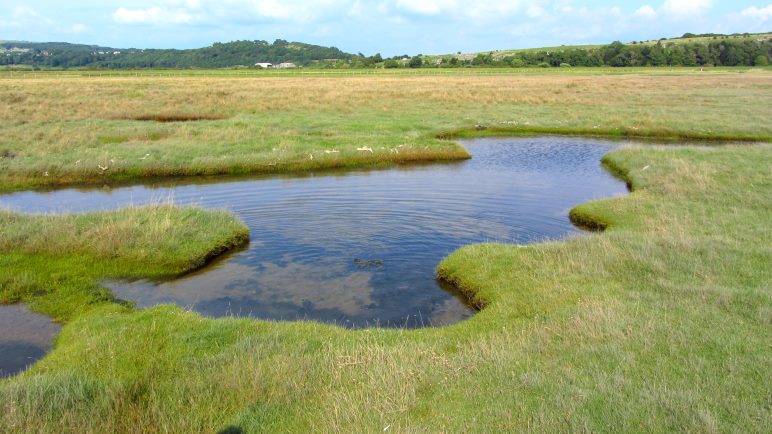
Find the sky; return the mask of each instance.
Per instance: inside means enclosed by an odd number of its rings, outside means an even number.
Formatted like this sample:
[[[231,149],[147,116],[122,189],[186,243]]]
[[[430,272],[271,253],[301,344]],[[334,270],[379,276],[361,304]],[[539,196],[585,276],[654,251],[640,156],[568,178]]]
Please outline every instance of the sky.
[[[0,0],[0,40],[53,41],[93,44],[118,48],[196,48],[236,40],[268,40],[282,39],[337,47],[348,52],[370,55],[380,52],[384,56],[486,51],[504,49],[635,41],[679,36],[685,33],[734,33],[772,31],[772,2],[768,0],[642,0],[624,1],[602,0],[373,0],[71,0]]]

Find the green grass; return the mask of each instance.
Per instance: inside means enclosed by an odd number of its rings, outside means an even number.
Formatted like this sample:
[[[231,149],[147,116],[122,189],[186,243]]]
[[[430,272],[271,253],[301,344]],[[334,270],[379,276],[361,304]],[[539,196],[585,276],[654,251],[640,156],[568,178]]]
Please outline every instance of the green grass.
[[[26,302],[34,310],[48,315],[60,321],[65,321],[98,305],[114,301],[109,291],[100,285],[104,279],[130,279],[171,277],[199,268],[216,256],[248,241],[248,229],[226,212],[206,211],[195,208],[179,208],[169,205],[155,205],[150,207],[124,209],[120,211],[61,216],[41,215],[22,215],[0,210],[0,303]]]
[[[485,134],[541,133],[588,134],[653,137],[726,139],[752,141],[772,139],[771,112],[767,99],[772,87],[768,70],[701,73],[683,69],[665,69],[619,75],[601,75],[581,72],[529,75],[393,75],[220,77],[195,76],[167,77],[71,77],[47,73],[44,78],[0,78],[0,119],[4,126],[0,144],[0,191],[73,185],[135,182],[144,178],[259,173],[277,173],[360,166],[382,166],[420,161],[436,161],[469,158],[468,153],[456,143],[438,138],[474,132],[479,124],[488,129]],[[200,121],[156,122],[195,119]]]
[[[437,272],[487,304],[483,311],[468,321],[443,329],[352,331],[315,323],[277,323],[244,319],[208,319],[169,305],[136,312],[129,307],[102,303],[67,323],[53,351],[24,374],[0,383],[0,426],[9,431],[103,432],[108,431],[215,431],[228,427],[248,432],[299,431],[382,432],[388,425],[392,431],[635,431],[764,432],[772,423],[769,410],[772,326],[769,217],[772,213],[772,184],[768,170],[772,162],[769,144],[710,148],[622,148],[603,159],[633,185],[631,196],[587,203],[572,212],[586,221],[602,221],[608,230],[596,235],[525,247],[502,244],[485,244],[462,248],[441,263]]]
[[[765,432],[771,424],[772,318],[770,216],[772,212],[772,146],[764,143],[715,147],[627,147],[608,153],[602,163],[631,184],[631,195],[587,203],[570,211],[573,221],[605,232],[529,246],[482,244],[461,248],[439,264],[438,274],[457,285],[485,309],[469,320],[446,328],[410,330],[373,329],[353,331],[311,322],[273,322],[234,318],[210,319],[171,305],[140,310],[116,301],[98,283],[107,278],[154,278],[173,275],[201,266],[214,254],[244,242],[247,229],[226,213],[165,206],[77,216],[26,216],[0,212],[0,302],[22,302],[65,323],[52,352],[25,373],[0,382],[0,432],[215,432],[226,429],[250,432],[456,432],[460,431]],[[466,151],[444,138],[457,135],[567,132],[770,140],[770,78],[763,72],[750,74],[593,76],[477,77],[289,77],[260,80],[192,78],[66,78],[0,80],[0,117],[5,123],[0,149],[0,185],[6,190],[53,185],[66,174],[66,183],[131,181],[147,175],[229,172],[248,161],[275,161],[281,170],[300,166],[312,151],[319,162],[325,149],[339,149],[341,164],[395,164],[396,154],[385,151],[401,145],[436,156],[437,150]],[[150,123],[126,117],[171,113],[219,115],[227,119],[196,122]],[[72,168],[78,158],[92,166],[114,160],[107,176]],[[142,157],[146,152],[157,158],[145,172]],[[361,145],[375,148],[357,161]],[[47,169],[49,176],[29,176]]]

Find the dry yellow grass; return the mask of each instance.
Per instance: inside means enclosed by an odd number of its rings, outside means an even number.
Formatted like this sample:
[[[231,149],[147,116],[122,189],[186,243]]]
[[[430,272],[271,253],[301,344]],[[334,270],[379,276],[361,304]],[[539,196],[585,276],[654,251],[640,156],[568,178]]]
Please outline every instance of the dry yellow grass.
[[[752,73],[649,75],[431,76],[273,77],[61,77],[0,79],[0,121],[5,125],[0,143],[0,190],[10,190],[37,186],[133,180],[150,176],[269,172],[416,161],[468,158],[462,147],[437,137],[452,137],[454,133],[484,129],[488,133],[544,132],[770,140],[772,109],[767,102],[772,93],[772,73]],[[203,118],[197,122],[154,122],[193,118]]]
[[[388,76],[338,77],[266,77],[250,78],[228,77],[154,77],[120,78],[55,77],[38,79],[0,79],[0,99],[5,103],[0,109],[0,117],[3,121],[23,123],[70,120],[129,119],[147,113],[197,113],[226,115],[314,111],[352,113],[359,108],[379,109],[385,112],[409,109],[406,105],[437,103],[446,109],[468,109],[487,104],[524,104],[528,105],[579,104],[589,107],[609,107],[633,104],[667,109],[678,107],[696,108],[703,104],[720,105],[728,103],[727,99],[753,102],[756,92],[772,92],[772,78],[769,74],[697,75],[656,76],[640,75],[612,76],[442,76],[392,77]]]

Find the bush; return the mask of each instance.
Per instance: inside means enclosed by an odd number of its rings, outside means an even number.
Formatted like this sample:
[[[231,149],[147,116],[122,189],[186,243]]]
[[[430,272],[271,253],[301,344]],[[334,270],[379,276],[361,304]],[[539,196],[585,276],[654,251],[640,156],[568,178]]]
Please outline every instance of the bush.
[[[393,59],[391,59],[384,62],[384,68],[389,69],[399,68],[400,65],[398,61]]]
[[[762,54],[763,55],[759,55],[755,58],[754,65],[757,66],[768,66],[769,64],[769,60],[767,56]]]
[[[559,66],[562,68],[569,68],[573,66],[567,63],[561,63]]]
[[[538,67],[543,68],[549,68],[550,66],[550,64],[546,62],[543,62],[538,64]]]
[[[514,67],[518,68],[523,67],[526,65],[524,61],[522,59],[516,58],[511,61],[511,66]]]
[[[420,68],[423,64],[421,57],[417,56],[415,56],[410,59],[408,66],[411,68]]]

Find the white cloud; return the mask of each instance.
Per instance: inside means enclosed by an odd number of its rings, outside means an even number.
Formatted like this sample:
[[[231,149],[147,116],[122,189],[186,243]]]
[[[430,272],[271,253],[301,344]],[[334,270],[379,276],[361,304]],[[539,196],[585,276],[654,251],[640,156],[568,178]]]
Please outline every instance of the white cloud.
[[[20,39],[39,40],[37,35],[47,32],[56,36],[49,36],[45,39],[50,39],[57,38],[61,36],[68,37],[72,35],[85,33],[89,28],[80,22],[68,22],[68,20],[55,20],[46,15],[42,14],[35,9],[27,6],[16,6],[7,11],[0,10],[0,28],[4,28],[13,29],[14,35],[32,35],[32,37],[26,36],[14,36],[13,39]]]
[[[648,5],[643,5],[635,11],[634,16],[645,19],[654,19],[657,17],[657,13],[652,6]]]
[[[475,19],[480,22],[499,20],[509,18],[521,10],[521,0],[515,0],[498,1],[488,0],[480,0],[469,6],[462,5],[460,9],[462,16]],[[532,6],[540,7],[537,1]]]
[[[476,23],[484,23],[511,17],[521,9],[522,0],[479,0],[472,2],[466,2],[458,0],[394,0],[393,9],[407,14],[431,17],[440,17],[446,20],[472,20]],[[532,12],[544,10],[541,5],[542,1],[532,2],[530,7]],[[382,3],[377,10],[382,13],[390,9]]]
[[[253,9],[256,14],[261,17],[266,18],[284,20],[291,18],[295,13],[299,13],[300,11],[293,8],[292,5],[287,2],[279,2],[275,0],[258,0],[253,2]]]
[[[669,16],[677,18],[684,18],[699,15],[711,7],[711,0],[666,0],[663,5],[663,11]]]
[[[526,10],[526,15],[530,18],[537,18],[542,16],[546,13],[545,12],[544,8],[537,4],[531,4]]]
[[[130,9],[122,7],[117,9],[113,14],[114,21],[125,24],[150,24],[154,25],[173,24],[187,24],[196,21],[196,18],[184,9],[178,9],[170,10],[158,6],[145,9]]]
[[[39,15],[34,9],[28,7],[22,6],[18,6],[13,9],[12,16],[15,19],[19,19],[29,17],[35,18]]]
[[[770,4],[762,8],[758,8],[754,6],[743,10],[739,14],[744,17],[748,17],[763,22],[765,22],[772,18],[772,4]]]
[[[156,5],[146,8],[136,8],[120,7],[113,12],[114,21],[125,24],[151,24],[155,25],[201,23],[217,24],[225,22],[245,24],[272,22],[288,22],[305,23],[343,16],[349,11],[360,12],[361,8],[357,9],[357,2],[353,0],[319,0],[312,3],[301,0],[158,0]]]
[[[348,16],[357,18],[361,18],[365,16],[366,12],[365,8],[359,0],[356,0],[351,6],[347,13]]]
[[[438,15],[441,13],[447,12],[455,8],[457,5],[454,0],[396,0],[396,8],[405,12],[423,15]]]
[[[87,30],[87,26],[81,23],[75,23],[69,29],[71,33],[73,33],[77,34],[85,32]]]
[[[40,22],[48,24],[54,24],[54,21],[47,17],[42,15],[32,8],[24,6],[18,6],[14,8],[12,14],[12,18],[17,22]]]

